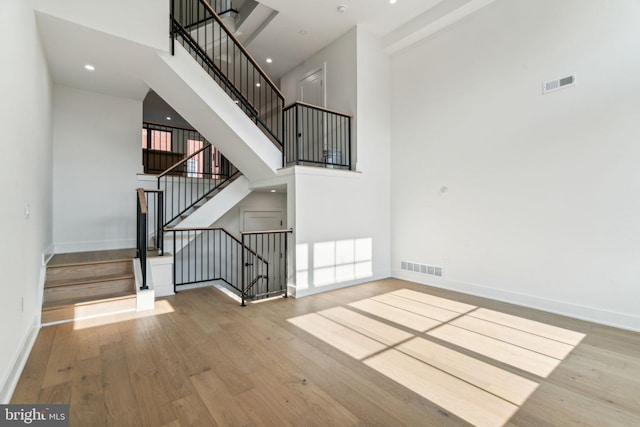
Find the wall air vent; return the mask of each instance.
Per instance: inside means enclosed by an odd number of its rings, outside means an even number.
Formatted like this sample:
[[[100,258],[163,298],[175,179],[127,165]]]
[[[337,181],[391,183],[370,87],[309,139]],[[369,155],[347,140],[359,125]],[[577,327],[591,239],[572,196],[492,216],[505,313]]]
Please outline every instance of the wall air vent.
[[[406,261],[401,261],[401,270],[411,271],[416,273],[441,277],[443,276],[443,268],[441,267],[434,266]]]
[[[557,79],[551,80],[543,83],[543,94],[551,92],[568,87],[575,85],[576,81],[576,75],[575,74]]]

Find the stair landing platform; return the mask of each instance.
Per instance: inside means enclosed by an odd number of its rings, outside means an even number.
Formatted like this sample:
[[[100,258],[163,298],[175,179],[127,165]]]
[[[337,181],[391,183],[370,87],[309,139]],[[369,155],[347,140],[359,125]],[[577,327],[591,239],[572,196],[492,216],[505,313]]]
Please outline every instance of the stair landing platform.
[[[47,263],[47,274],[45,282],[42,312],[42,325],[77,320],[83,318],[101,316],[119,312],[136,310],[137,300],[133,264],[136,253],[135,248],[103,251],[57,254]]]

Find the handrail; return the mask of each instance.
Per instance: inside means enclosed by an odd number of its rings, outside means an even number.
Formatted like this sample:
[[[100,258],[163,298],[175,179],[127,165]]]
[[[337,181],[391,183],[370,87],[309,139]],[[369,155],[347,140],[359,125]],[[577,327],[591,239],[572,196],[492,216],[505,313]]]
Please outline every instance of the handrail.
[[[141,213],[144,215],[148,215],[148,207],[146,201],[146,199],[144,195],[145,191],[142,187],[137,189],[138,198],[138,202],[140,206]]]
[[[209,148],[209,146],[204,146],[204,147],[190,155],[163,172],[159,175],[158,174],[157,179],[159,179],[165,176],[178,167],[182,165],[190,159],[191,159],[202,152],[203,151]]]
[[[261,121],[259,118],[260,114],[259,110],[254,106],[252,102],[245,97],[238,88],[234,86],[234,85],[224,73],[218,72],[218,78],[225,81],[228,87],[232,88],[237,97],[242,99],[242,104],[249,110],[250,110],[257,120]],[[180,31],[181,35],[189,40],[192,47],[198,46],[197,42],[181,24],[174,22]],[[274,138],[278,139],[276,134],[267,127],[267,129]],[[210,62],[215,68],[215,63],[210,58],[206,57],[207,62]],[[281,94],[277,97],[284,103],[284,98]],[[272,89],[277,89],[277,87],[272,87]],[[266,127],[265,123],[261,124]],[[277,142],[281,144],[281,140]]]
[[[187,227],[183,228],[179,227],[165,227],[164,230],[166,232],[194,231],[215,231],[217,230],[222,231],[228,235],[231,238],[241,245],[245,246],[245,249],[254,255],[263,262],[268,263],[262,256],[255,251],[249,247],[245,245],[238,239],[222,227]]]
[[[353,115],[338,111],[329,109],[325,107],[322,107],[300,101],[296,101],[284,108],[283,111],[286,111],[298,105],[317,110],[333,114],[352,119]]]
[[[203,0],[198,0],[202,4],[214,15],[214,19],[224,28],[227,35],[232,38],[235,43],[240,49],[247,57],[250,61],[260,72],[263,77],[268,81],[280,98],[284,100],[285,97],[279,89],[271,79],[264,71],[255,60],[233,33],[219,17],[217,13],[213,9],[210,4]]]
[[[352,115],[301,102],[295,102],[283,110],[284,132],[284,152],[286,165],[318,166],[327,168],[352,170],[353,166],[352,157]]]
[[[204,0],[171,0],[171,29],[172,47],[177,42],[182,44],[188,52],[236,103],[241,110],[252,120],[279,149],[283,151],[283,119],[282,114],[285,98],[281,90],[230,30],[211,5]]]
[[[195,129],[171,124],[166,124],[150,121],[143,121],[143,127],[144,129],[144,125],[148,125],[157,126],[174,129],[178,129],[188,131],[196,131]]]
[[[293,229],[282,229],[280,230],[265,230],[255,231],[241,232],[242,235],[257,234],[261,234],[280,233],[286,233],[293,232]]]
[[[148,289],[146,278],[147,267],[146,263],[147,255],[147,231],[148,209],[144,192],[144,189],[140,188],[135,191],[137,192],[136,205],[137,212],[136,217],[136,258],[140,259],[141,277],[142,282],[140,288],[142,290]]]

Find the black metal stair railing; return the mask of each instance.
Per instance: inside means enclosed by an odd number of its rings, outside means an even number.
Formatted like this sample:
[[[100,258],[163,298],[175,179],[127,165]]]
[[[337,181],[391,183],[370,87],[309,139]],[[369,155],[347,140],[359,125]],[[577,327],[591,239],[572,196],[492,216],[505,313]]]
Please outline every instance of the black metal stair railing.
[[[156,123],[145,121],[142,126],[143,169],[145,174],[152,174],[156,175],[162,173],[184,159],[189,154],[198,149],[210,144],[199,132],[191,128],[187,128],[178,126]]]
[[[209,3],[204,0],[171,0],[171,41],[181,43],[211,77],[218,83],[233,100],[279,148],[283,150],[283,119],[284,97],[278,88],[226,26]]]
[[[236,178],[241,175],[240,171],[210,144],[209,144],[172,166],[157,177],[157,189],[164,191],[163,227],[167,226],[176,220],[190,213],[189,211],[195,208],[200,204],[205,202],[216,191],[221,189]]]
[[[185,285],[205,282],[222,281],[228,285],[240,295],[246,296],[245,289],[249,288],[248,284],[254,284],[269,281],[269,262],[264,256],[245,244],[221,227],[206,227],[202,228],[168,228],[164,230],[170,234],[173,243],[174,265],[174,290]]]
[[[140,258],[140,262],[142,277],[141,290],[148,289],[146,273],[147,273],[147,258],[149,251],[153,251],[160,255],[163,253],[163,228],[162,223],[163,207],[163,192],[158,190],[150,190],[140,188],[136,190],[137,219],[136,230],[136,258]]]
[[[298,165],[316,166],[339,169],[352,169],[351,119],[350,115],[307,104],[301,102],[297,102],[284,109],[284,124],[285,132],[284,136],[285,154],[285,166],[293,164]]]
[[[219,16],[231,12],[237,13],[239,12],[235,9],[231,0],[209,0],[207,1],[213,9]]]
[[[242,263],[245,267],[243,271],[241,299],[244,306],[246,299],[264,298],[279,295],[288,296],[288,240],[293,230],[268,230],[266,231],[257,231],[243,232],[241,240],[244,247],[252,248],[266,263],[255,264],[255,258],[249,253],[244,253]]]

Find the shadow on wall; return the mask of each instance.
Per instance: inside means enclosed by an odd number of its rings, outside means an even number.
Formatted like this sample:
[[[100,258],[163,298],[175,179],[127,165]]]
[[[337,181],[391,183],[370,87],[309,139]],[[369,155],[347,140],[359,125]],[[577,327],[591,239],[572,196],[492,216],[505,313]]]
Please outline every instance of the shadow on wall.
[[[296,250],[297,267],[296,272],[296,290],[304,290],[325,287],[348,282],[359,279],[365,279],[373,276],[372,259],[372,238],[361,238],[355,239],[310,243],[301,243],[297,245]]]

